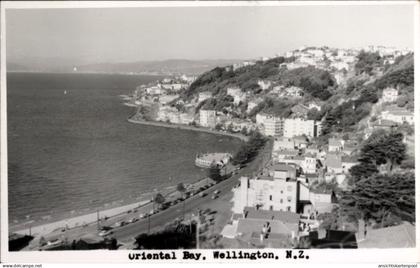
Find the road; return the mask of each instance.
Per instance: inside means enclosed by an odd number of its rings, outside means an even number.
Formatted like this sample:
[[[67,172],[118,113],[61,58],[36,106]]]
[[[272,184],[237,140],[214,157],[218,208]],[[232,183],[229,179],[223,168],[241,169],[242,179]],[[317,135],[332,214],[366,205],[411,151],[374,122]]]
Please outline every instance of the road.
[[[188,199],[180,203],[173,206],[150,217],[150,228],[160,228],[178,217],[182,217],[183,207],[185,205],[185,214],[197,212],[200,209],[205,209],[206,205],[213,201],[212,198],[212,193],[218,189],[220,192],[219,196],[225,195],[232,190],[235,185],[239,184],[239,178],[242,176],[249,175],[266,165],[270,159],[272,142],[270,140],[265,147],[255,159],[235,175],[215,185],[204,191],[207,195],[203,197],[196,195]],[[125,226],[114,229],[113,237],[114,237],[119,241],[127,242],[131,240],[132,241],[135,236],[143,233],[147,233],[149,228],[149,219],[143,219],[139,221]]]

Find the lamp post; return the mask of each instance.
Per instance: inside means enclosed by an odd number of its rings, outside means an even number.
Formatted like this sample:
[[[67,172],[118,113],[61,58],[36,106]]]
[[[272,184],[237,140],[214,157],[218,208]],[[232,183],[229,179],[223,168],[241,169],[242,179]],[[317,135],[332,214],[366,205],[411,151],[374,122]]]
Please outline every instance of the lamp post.
[[[156,187],[154,190],[153,188],[152,201],[152,210],[154,214],[155,200],[157,191]],[[151,219],[150,221],[151,213],[148,213],[148,234],[150,234],[150,227]]]

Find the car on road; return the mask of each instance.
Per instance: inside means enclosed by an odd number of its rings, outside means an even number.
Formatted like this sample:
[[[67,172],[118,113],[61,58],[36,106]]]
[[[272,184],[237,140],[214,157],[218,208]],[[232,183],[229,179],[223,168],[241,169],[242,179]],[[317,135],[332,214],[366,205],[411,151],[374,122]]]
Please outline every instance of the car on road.
[[[160,210],[158,209],[154,209],[150,210],[147,214],[147,216],[151,216],[158,213]]]
[[[212,193],[215,195],[218,195],[220,192],[220,190],[216,190]]]
[[[143,213],[141,213],[140,215],[139,213],[139,218],[142,219],[147,217],[147,214]]]
[[[51,240],[47,242],[47,246],[52,246],[59,245],[63,242],[59,239],[54,239],[56,240]]]
[[[103,230],[99,232],[98,235],[102,237],[110,235],[114,232],[110,230]]]
[[[112,227],[108,226],[101,226],[100,229],[102,231],[107,231],[113,229]]]
[[[133,223],[137,221],[138,221],[138,219],[134,217],[130,219],[129,218],[128,223]]]
[[[117,222],[112,226],[115,227],[121,227],[127,224],[126,222],[122,221],[118,222]]]

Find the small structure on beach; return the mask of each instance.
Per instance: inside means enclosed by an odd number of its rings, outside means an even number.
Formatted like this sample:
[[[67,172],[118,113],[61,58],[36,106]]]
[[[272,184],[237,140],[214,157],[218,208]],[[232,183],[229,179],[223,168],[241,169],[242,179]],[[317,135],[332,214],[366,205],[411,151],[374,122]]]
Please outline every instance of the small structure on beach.
[[[232,159],[232,155],[229,153],[207,153],[205,154],[201,154],[196,156],[195,163],[196,166],[203,168],[209,168],[214,164],[218,166],[218,167],[222,167],[226,165]]]

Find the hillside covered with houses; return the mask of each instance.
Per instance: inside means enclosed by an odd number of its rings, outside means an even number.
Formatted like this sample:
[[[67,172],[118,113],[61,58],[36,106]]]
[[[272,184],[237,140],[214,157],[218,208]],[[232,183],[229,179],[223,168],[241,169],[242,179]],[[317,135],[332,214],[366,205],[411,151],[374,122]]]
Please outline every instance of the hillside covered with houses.
[[[254,246],[272,246],[281,241],[282,246],[316,247],[322,239],[311,240],[303,246],[301,238],[310,236],[310,232],[323,230],[330,231],[349,231],[357,234],[357,241],[366,241],[359,245],[368,247],[370,240],[380,239],[373,234],[380,232],[366,230],[380,230],[405,224],[414,224],[414,61],[413,52],[378,46],[372,46],[361,49],[337,49],[326,47],[303,47],[276,57],[245,61],[241,63],[215,68],[196,77],[167,78],[150,85],[141,85],[135,91],[130,102],[139,108],[131,120],[146,121],[157,121],[252,136],[257,132],[273,140],[270,163],[251,176],[241,178],[238,187],[234,189],[232,219],[222,233],[226,241],[238,239]],[[402,195],[391,201],[384,197],[397,189]],[[247,154],[240,150],[241,157]]]

